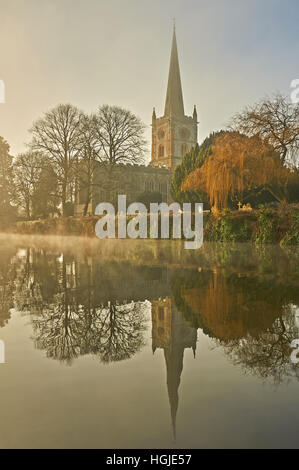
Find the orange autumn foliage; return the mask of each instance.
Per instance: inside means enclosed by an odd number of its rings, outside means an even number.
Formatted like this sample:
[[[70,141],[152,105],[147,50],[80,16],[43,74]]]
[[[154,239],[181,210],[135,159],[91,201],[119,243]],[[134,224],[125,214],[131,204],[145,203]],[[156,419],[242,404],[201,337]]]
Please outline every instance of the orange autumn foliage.
[[[262,332],[269,329],[279,314],[279,305],[276,309],[265,300],[256,297],[249,292],[235,289],[219,272],[215,271],[207,286],[204,289],[199,287],[187,289],[182,287],[182,297],[195,315],[201,318],[203,323],[213,337],[225,341],[244,338],[249,334],[255,338]]]
[[[212,148],[212,154],[207,158],[202,167],[190,173],[182,185],[182,191],[186,191],[203,190],[208,194],[211,206],[217,209],[222,209],[226,207],[229,196],[235,196],[242,197],[244,191],[262,187],[266,188],[279,199],[280,196],[278,187],[285,185],[290,172],[283,165],[277,153],[267,144],[257,137],[248,137],[235,132],[228,132],[218,138]]]

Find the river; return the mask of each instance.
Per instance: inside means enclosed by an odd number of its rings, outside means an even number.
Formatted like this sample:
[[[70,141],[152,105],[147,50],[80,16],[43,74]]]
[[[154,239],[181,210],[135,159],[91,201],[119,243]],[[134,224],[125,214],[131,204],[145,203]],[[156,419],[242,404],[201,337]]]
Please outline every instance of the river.
[[[282,249],[278,246],[258,246],[243,244],[204,244],[200,250],[185,250],[181,241],[127,240],[95,240],[67,237],[33,237],[0,235],[0,333],[3,361],[0,365],[0,448],[223,448],[298,447],[299,423],[299,368],[291,344],[299,335],[299,248]]]

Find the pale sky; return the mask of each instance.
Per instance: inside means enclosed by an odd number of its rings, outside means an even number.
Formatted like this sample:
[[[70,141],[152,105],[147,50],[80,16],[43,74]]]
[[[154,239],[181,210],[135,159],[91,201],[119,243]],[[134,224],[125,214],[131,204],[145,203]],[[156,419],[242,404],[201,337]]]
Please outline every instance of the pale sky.
[[[192,115],[193,105],[197,105],[199,121],[199,142],[211,132],[224,126],[235,112],[267,94],[278,91],[290,93],[290,82],[299,76],[299,0],[0,0],[0,80],[4,80],[6,88],[6,102],[0,105],[0,134],[9,142],[13,155],[25,150],[25,143],[31,139],[28,130],[34,121],[46,111],[60,103],[72,103],[87,112],[95,111],[100,104],[120,105],[131,110],[150,126],[153,105],[158,116],[163,115],[169,63],[173,23],[175,17],[185,109],[185,114]],[[146,134],[150,141],[150,127]]]

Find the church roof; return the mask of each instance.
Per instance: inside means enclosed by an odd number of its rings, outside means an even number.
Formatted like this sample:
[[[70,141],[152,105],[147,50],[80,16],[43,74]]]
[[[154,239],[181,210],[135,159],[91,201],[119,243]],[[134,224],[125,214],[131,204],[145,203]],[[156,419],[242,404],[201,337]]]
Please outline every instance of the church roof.
[[[182,89],[178,56],[176,36],[176,32],[174,27],[173,35],[172,46],[169,71],[167,92],[166,96],[165,109],[164,116],[175,116],[179,117],[184,116],[184,109]]]

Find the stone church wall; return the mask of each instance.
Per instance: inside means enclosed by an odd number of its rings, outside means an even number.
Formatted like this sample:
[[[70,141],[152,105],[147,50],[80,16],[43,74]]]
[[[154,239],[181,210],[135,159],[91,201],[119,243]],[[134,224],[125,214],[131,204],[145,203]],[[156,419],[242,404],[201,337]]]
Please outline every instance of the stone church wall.
[[[163,202],[169,203],[171,200],[170,188],[171,182],[171,171],[166,168],[162,168],[140,165],[124,165],[122,164],[111,166],[98,163],[94,171],[93,181],[92,200],[88,208],[88,215],[93,215],[96,207],[100,202],[110,202],[117,208],[117,199],[118,195],[127,195],[127,204],[134,202],[138,202],[138,198],[145,192],[157,192],[161,193]],[[79,216],[83,215],[86,195],[84,190],[79,190],[75,207],[75,216]]]

